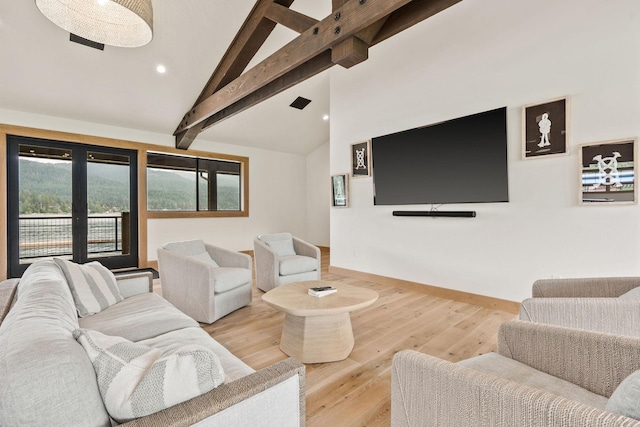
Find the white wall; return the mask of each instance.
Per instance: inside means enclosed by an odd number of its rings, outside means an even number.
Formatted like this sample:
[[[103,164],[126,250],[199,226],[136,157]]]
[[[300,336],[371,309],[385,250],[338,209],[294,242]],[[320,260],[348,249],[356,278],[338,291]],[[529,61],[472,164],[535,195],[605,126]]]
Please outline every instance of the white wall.
[[[508,106],[509,172],[510,203],[494,204],[452,205],[445,208],[478,211],[475,219],[425,218],[400,218],[390,215],[395,206],[373,206],[371,178],[350,181],[351,208],[331,211],[331,265],[344,268],[517,301],[530,296],[530,286],[536,278],[581,276],[640,275],[639,248],[640,207],[636,206],[579,206],[578,144],[637,136],[640,132],[640,2],[633,0],[602,2],[598,0],[466,0],[370,49],[370,59],[347,71],[336,66],[331,73],[331,174],[349,171],[350,144],[381,135],[504,106]],[[521,106],[567,95],[571,97],[571,127],[570,156],[521,160]],[[430,209],[425,205],[401,208],[419,210]]]
[[[327,142],[308,155],[306,160],[307,172],[307,240],[314,244],[322,246],[329,246],[330,242],[330,235],[329,231],[330,227],[329,215],[330,207],[330,191],[329,166],[330,146],[329,142]]]
[[[317,239],[319,244],[328,244],[328,211],[324,210],[326,219],[322,219],[318,209],[313,212],[313,223],[317,225],[309,238],[307,227],[308,206],[317,207],[310,200],[316,192],[319,198],[325,197],[326,186],[319,190],[318,177],[326,170],[323,182],[328,186],[328,144],[311,154],[312,162],[305,156],[206,141],[198,139],[193,145],[194,149],[249,157],[250,216],[246,218],[155,219],[148,220],[148,260],[156,260],[156,248],[167,241],[197,238],[234,250],[248,250],[253,248],[253,237],[262,233],[289,231],[306,239]],[[168,146],[174,146],[174,137],[167,135],[52,117],[0,109],[0,123],[104,137]],[[307,172],[307,163],[312,163]],[[314,181],[307,186],[308,179]],[[328,206],[328,201],[323,206]]]

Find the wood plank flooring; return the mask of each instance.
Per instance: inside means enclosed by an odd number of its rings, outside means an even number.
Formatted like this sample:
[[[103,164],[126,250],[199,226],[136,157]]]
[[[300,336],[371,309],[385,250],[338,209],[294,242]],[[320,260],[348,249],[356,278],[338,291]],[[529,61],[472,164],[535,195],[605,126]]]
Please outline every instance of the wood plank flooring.
[[[338,362],[306,365],[306,393],[307,427],[343,426],[390,426],[391,361],[394,354],[401,349],[413,349],[454,362],[495,350],[499,324],[516,318],[513,314],[432,296],[407,289],[339,276],[328,272],[329,251],[322,249],[322,279],[341,282],[375,290],[379,295],[378,301],[370,307],[351,314],[355,343],[354,350],[347,359]],[[287,358],[279,349],[284,314],[265,305],[261,300],[263,293],[254,287],[253,302],[248,306],[228,315],[211,325],[202,325],[210,335],[250,366],[257,370]]]

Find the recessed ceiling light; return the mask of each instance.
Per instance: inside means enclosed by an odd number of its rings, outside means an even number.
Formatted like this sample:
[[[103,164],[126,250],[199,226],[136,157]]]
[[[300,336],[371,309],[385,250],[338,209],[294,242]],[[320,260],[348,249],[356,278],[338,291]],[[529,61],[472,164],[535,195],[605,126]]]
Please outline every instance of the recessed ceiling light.
[[[325,114],[326,115],[323,115],[322,119],[325,121],[329,120],[329,115]]]
[[[166,67],[163,65],[158,65],[156,69],[158,73],[163,74],[166,72]]]

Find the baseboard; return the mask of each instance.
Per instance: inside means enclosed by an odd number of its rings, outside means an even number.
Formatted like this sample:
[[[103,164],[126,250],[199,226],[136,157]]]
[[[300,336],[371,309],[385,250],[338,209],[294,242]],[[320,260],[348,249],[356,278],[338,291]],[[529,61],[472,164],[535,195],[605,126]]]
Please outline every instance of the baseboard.
[[[381,284],[390,286],[399,287],[412,291],[461,302],[515,314],[519,314],[520,303],[512,301],[476,294],[408,281],[352,270],[331,266],[328,267],[329,273],[340,275],[360,280],[370,281]]]

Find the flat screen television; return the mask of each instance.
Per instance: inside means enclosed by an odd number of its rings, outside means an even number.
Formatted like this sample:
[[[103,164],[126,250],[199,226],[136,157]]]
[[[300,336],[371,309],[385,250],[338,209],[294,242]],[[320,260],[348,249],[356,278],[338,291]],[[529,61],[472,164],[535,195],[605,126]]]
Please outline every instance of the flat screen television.
[[[427,126],[378,137],[372,139],[372,166],[374,189],[374,205],[436,204],[508,202],[507,145],[507,128],[506,107],[496,109]]]

